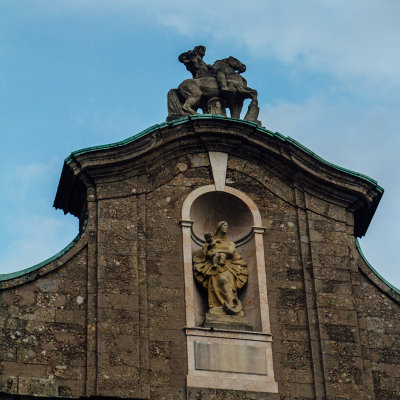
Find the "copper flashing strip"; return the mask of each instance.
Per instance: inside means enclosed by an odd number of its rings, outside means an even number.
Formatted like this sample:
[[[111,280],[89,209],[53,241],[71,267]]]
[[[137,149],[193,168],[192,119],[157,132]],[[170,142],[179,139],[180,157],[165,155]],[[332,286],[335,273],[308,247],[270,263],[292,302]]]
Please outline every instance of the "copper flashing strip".
[[[275,137],[284,142],[288,142],[324,164],[342,172],[358,177],[375,185],[375,187],[379,192],[383,193],[384,189],[379,185],[378,186],[377,181],[365,175],[337,165],[329,162],[320,157],[309,149],[291,137],[287,137],[278,132],[273,132],[263,127],[260,127],[257,123],[228,117],[219,115],[209,114],[199,114],[197,115],[189,116],[166,122],[160,124],[156,124],[124,140],[104,145],[95,146],[82,149],[72,152],[70,156],[65,159],[65,163],[69,164],[73,159],[76,156],[90,152],[125,146],[125,145],[133,142],[146,135],[159,130],[164,129],[170,126],[175,126],[187,123],[188,121],[195,120],[209,119],[210,120],[226,120],[245,125],[254,127],[256,131],[261,132],[270,136]]]

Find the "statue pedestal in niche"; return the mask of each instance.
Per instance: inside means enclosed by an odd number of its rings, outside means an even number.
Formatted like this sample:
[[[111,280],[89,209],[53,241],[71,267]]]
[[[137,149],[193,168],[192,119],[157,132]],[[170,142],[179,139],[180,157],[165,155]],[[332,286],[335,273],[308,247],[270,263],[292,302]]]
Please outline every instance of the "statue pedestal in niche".
[[[247,264],[236,250],[236,245],[231,241],[226,238],[228,228],[228,224],[225,220],[218,223],[216,231],[214,235],[210,233],[205,233],[205,245],[193,254],[193,269],[195,278],[207,291],[209,311],[206,315],[204,326],[209,327],[225,329],[247,330],[249,331],[253,330],[244,314],[238,294],[247,282],[248,274]]]
[[[204,326],[209,328],[228,329],[240,330],[249,331],[253,331],[253,327],[248,324],[248,320],[242,311],[237,315],[230,315],[226,313],[223,307],[215,307],[211,309],[206,313],[205,318]]]

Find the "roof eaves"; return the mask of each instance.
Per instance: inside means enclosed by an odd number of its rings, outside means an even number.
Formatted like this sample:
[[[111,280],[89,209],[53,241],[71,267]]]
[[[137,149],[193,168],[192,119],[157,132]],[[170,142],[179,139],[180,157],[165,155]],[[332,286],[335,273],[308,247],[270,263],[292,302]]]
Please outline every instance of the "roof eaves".
[[[160,124],[156,124],[124,140],[109,144],[90,147],[82,149],[72,152],[70,156],[65,159],[66,164],[69,164],[76,156],[91,152],[105,150],[123,146],[133,142],[155,131],[168,127],[181,125],[193,120],[208,120],[212,119],[217,120],[225,120],[253,127],[257,131],[276,138],[281,141],[290,143],[303,151],[315,159],[326,165],[339,171],[357,177],[374,185],[378,192],[383,193],[384,189],[373,179],[368,176],[337,165],[329,162],[322,158],[312,151],[291,137],[287,137],[278,132],[273,132],[265,128],[260,126],[255,122],[248,121],[240,119],[234,119],[226,116],[210,114],[199,114],[195,115],[187,116],[175,120],[164,122]]]

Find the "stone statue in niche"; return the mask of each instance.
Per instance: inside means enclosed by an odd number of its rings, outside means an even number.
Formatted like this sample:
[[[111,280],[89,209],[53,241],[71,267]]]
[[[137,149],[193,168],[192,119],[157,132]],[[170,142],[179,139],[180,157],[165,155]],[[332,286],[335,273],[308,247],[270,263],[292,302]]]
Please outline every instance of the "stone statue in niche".
[[[236,245],[231,241],[226,238],[228,228],[228,224],[225,220],[218,223],[216,231],[214,235],[210,233],[205,233],[205,243],[202,248],[196,251],[193,256],[193,265],[194,277],[207,291],[209,311],[206,315],[206,326],[225,327],[229,325],[241,325],[243,329],[248,329],[247,322],[242,309],[242,304],[238,297],[238,293],[246,283],[248,278],[248,271],[246,263],[241,256],[236,250]]]
[[[251,101],[244,119],[250,121],[261,123],[257,120],[259,112],[257,91],[247,86],[247,81],[240,74],[246,71],[246,66],[233,56],[218,60],[212,65],[206,64],[203,60],[206,50],[205,46],[195,46],[193,50],[189,50],[181,54],[178,59],[192,75],[193,79],[187,79],[180,84],[177,89],[171,89],[168,93],[168,115],[167,120],[171,120],[183,117],[189,115],[197,114],[198,108],[202,109],[204,113],[217,114],[226,116],[226,109],[229,109],[232,118],[240,118],[244,100],[249,98]]]

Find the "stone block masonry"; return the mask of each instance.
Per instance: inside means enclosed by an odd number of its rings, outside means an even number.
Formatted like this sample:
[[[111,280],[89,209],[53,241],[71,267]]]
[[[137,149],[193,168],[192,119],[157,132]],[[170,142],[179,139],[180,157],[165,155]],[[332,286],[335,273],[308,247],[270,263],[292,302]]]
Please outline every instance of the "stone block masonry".
[[[400,400],[400,295],[375,275],[358,250],[354,237],[364,235],[383,192],[374,181],[324,163],[298,144],[251,123],[202,115],[156,126],[142,135],[114,146],[96,148],[74,153],[66,160],[55,202],[56,207],[77,216],[85,227],[76,242],[57,257],[24,273],[2,278],[0,296],[0,399],[117,397],[131,399],[250,400],[301,400],[321,399]],[[273,369],[279,393],[210,388],[206,379],[202,388],[187,385],[188,359],[186,340],[186,293],[180,220],[183,202],[194,190],[214,183],[208,152],[227,153],[226,185],[245,194],[259,209],[262,221],[265,271],[272,341]],[[239,358],[246,361],[239,371],[263,371],[262,356],[250,363],[245,352],[238,351]],[[220,369],[222,360],[212,360],[211,368]],[[210,359],[196,360],[202,369]]]

